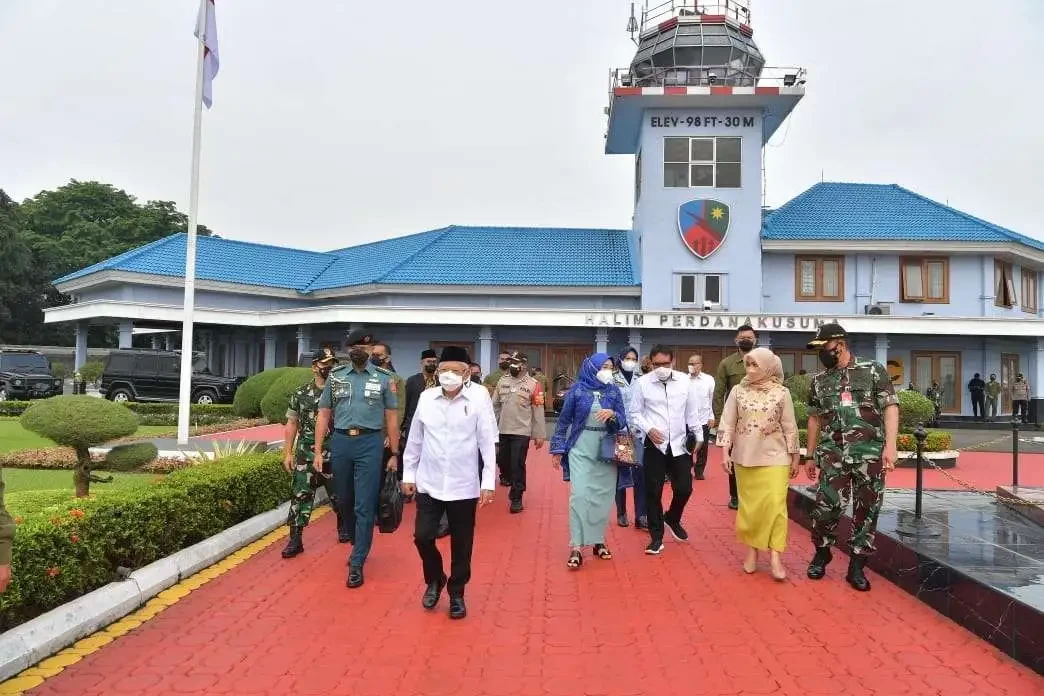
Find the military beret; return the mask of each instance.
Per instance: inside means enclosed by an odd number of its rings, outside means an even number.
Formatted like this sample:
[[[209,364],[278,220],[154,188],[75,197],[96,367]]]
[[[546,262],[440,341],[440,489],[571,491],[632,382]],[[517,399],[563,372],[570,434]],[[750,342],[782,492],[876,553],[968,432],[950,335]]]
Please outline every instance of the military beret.
[[[428,359],[437,358],[438,356],[436,351],[432,349],[426,349],[421,354],[421,360]]]
[[[338,360],[330,347],[324,347],[314,352],[311,360],[312,364],[320,364],[329,365],[336,364]]]
[[[471,363],[470,357],[466,349],[456,346],[447,346],[443,348],[439,361],[440,363],[445,362],[461,362],[467,364]]]
[[[835,340],[847,339],[848,335],[846,330],[839,324],[835,322],[831,322],[820,326],[815,336],[807,345],[807,349],[818,349],[825,345],[830,341]]]
[[[346,333],[346,345],[351,346],[362,345],[366,346],[374,344],[375,340],[373,333],[368,329],[356,329]]]
[[[510,355],[508,360],[513,364],[519,365],[522,364],[527,363],[528,359],[526,354],[518,351],[513,351]]]

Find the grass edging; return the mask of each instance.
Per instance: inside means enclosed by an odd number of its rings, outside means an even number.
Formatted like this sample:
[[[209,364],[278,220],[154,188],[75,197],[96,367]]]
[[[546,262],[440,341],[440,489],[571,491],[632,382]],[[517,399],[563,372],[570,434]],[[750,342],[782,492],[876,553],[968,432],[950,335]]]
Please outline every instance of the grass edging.
[[[285,524],[289,506],[288,501],[267,512],[254,516],[196,544],[145,566],[131,573],[126,580],[111,583],[56,608],[0,634],[0,682],[8,679],[74,643],[136,610],[164,590],[203,569],[210,566]],[[325,492],[321,488],[316,502],[325,501]]]

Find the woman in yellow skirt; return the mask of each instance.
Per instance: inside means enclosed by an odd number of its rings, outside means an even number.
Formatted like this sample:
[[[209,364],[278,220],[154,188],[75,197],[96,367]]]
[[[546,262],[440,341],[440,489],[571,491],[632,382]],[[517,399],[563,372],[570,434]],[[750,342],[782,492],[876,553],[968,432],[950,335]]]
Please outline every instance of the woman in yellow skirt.
[[[756,348],[744,356],[746,376],[729,394],[717,429],[716,444],[723,448],[723,465],[728,473],[735,471],[741,504],[736,517],[737,538],[750,548],[742,567],[748,574],[756,571],[759,551],[770,550],[771,576],[782,581],[786,576],[780,555],[785,549],[788,529],[787,496],[789,480],[797,474],[799,462],[799,436],[790,392],[784,385],[781,360],[767,348]]]

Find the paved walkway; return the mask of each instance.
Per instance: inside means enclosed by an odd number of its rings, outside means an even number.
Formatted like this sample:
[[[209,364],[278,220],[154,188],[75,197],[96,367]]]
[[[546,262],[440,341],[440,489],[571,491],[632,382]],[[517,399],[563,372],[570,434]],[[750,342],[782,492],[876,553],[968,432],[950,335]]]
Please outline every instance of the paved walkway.
[[[644,556],[645,535],[612,525],[609,541],[617,557],[608,563],[588,557],[579,572],[566,570],[567,490],[544,452],[531,456],[528,507],[522,515],[509,516],[503,488],[496,503],[480,512],[467,620],[449,621],[445,597],[435,613],[420,608],[420,566],[411,538],[413,507],[397,534],[377,536],[363,588],[349,591],[344,584],[346,546],[336,545],[333,514],[325,514],[306,533],[306,554],[287,562],[280,558],[281,539],[207,583],[187,581],[191,592],[152,619],[64,669],[28,693],[36,695],[191,694],[509,695],[840,694],[977,694],[1041,694],[1044,680],[878,576],[871,594],[858,594],[843,584],[844,557],[832,564],[826,580],[813,584],[802,572],[812,549],[805,531],[791,524],[790,580],[775,583],[766,572],[744,576],[726,501],[726,486],[715,459],[706,481],[698,482],[684,520],[692,535],[689,543],[670,542],[662,557]]]

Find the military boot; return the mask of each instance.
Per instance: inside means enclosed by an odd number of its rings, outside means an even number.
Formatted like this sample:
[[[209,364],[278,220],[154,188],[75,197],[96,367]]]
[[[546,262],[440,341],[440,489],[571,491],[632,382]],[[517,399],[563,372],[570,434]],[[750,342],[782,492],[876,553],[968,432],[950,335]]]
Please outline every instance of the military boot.
[[[282,552],[282,558],[291,558],[303,552],[304,548],[302,538],[302,527],[298,526],[291,526],[288,543]]]
[[[829,547],[818,547],[814,557],[810,563],[807,570],[807,577],[811,579],[816,580],[823,578],[826,572],[826,567],[832,560],[832,554]]]
[[[866,556],[853,554],[850,559],[846,580],[853,588],[859,591],[865,592],[871,590],[871,584],[869,580],[865,575],[863,570],[866,562]]]

